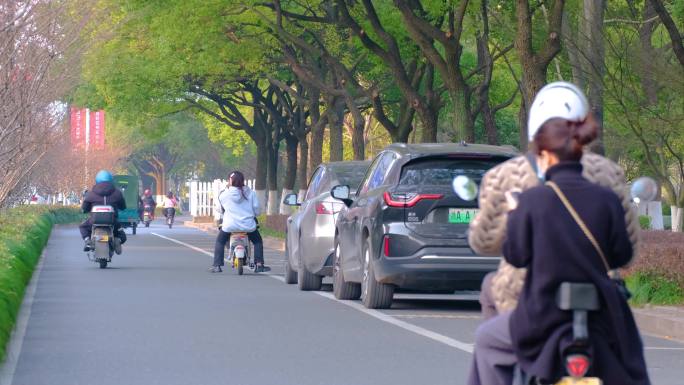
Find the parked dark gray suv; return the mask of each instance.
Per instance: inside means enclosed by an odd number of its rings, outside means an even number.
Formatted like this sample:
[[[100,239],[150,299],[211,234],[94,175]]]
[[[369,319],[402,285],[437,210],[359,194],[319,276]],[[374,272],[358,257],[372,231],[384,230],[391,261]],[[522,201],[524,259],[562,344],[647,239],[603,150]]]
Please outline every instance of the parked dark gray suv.
[[[477,212],[477,188],[485,172],[494,166],[516,155],[513,149],[493,146],[462,144],[394,144],[387,147],[374,160],[355,194],[348,186],[335,186],[331,194],[345,203],[336,220],[333,277],[334,294],[339,299],[360,299],[367,308],[387,308],[391,306],[395,289],[414,291],[449,292],[464,289],[478,289],[485,274],[498,268],[499,258],[476,256],[468,244],[467,235],[468,224]],[[469,198],[456,194],[459,184],[472,184]]]

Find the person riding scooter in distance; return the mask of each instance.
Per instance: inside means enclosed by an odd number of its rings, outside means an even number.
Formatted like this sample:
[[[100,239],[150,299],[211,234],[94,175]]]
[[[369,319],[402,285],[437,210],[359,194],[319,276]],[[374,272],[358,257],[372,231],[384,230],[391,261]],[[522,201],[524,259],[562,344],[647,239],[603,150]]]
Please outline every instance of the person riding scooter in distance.
[[[150,208],[148,211],[150,215],[150,219],[154,221],[154,215],[157,204],[153,197],[150,189],[145,189],[144,192],[142,199],[141,198],[142,204],[142,209],[140,213],[140,218],[142,221],[144,210],[145,212],[145,206],[149,206]]]
[[[177,200],[174,195],[173,192],[169,191],[165,197],[162,203],[165,217],[167,218],[170,216],[172,219],[175,215],[175,208],[177,204]]]
[[[126,209],[126,205],[124,197],[121,191],[114,186],[112,174],[106,170],[102,170],[97,173],[95,180],[96,184],[86,193],[81,206],[83,212],[87,214],[91,211],[93,206],[100,205],[107,205],[111,206],[117,211]],[[85,244],[84,251],[90,251],[90,240],[92,228],[92,221],[90,217],[79,226],[80,232]],[[114,233],[118,235],[114,237],[113,245],[116,253],[121,255],[121,245],[126,242],[127,237],[117,220],[115,224]]]
[[[220,193],[218,199],[220,206],[220,210],[223,214],[219,231],[215,245],[213,266],[209,270],[214,273],[221,272],[224,264],[224,259],[226,244],[229,240],[232,232],[246,232],[250,241],[254,246],[254,257],[256,264],[256,272],[270,271],[270,268],[264,265],[263,248],[263,240],[258,230],[256,217],[260,214],[261,209],[255,192],[245,185],[244,175],[238,171],[234,171],[229,175],[227,188]]]

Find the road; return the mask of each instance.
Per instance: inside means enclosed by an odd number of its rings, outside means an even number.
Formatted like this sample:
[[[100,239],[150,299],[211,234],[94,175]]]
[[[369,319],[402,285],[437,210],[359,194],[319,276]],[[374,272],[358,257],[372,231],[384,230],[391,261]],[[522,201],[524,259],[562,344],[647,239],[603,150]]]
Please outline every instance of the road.
[[[6,363],[0,383],[9,385],[150,384],[236,384],[345,384],[393,385],[408,384],[465,384],[471,358],[473,335],[479,321],[479,310],[471,295],[434,297],[402,295],[390,311],[374,311],[363,308],[358,302],[333,300],[328,284],[323,292],[300,292],[295,286],[282,283],[282,253],[266,249],[266,263],[274,268],[270,274],[237,276],[229,269],[220,275],[207,273],[214,237],[197,230],[181,227],[169,230],[156,221],[150,229],[140,229],[137,236],[130,236],[123,255],[116,256],[110,268],[102,270],[85,258],[76,228],[59,227],[54,230],[45,252],[33,293],[29,290],[31,308],[25,309],[12,345],[17,358]],[[684,344],[651,337],[644,337],[651,376],[656,385],[681,385],[684,363]]]

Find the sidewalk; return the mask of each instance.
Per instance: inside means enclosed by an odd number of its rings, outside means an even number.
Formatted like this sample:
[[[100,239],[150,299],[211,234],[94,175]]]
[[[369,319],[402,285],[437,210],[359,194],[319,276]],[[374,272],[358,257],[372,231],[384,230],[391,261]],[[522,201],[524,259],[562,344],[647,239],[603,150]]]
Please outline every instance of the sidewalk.
[[[633,313],[640,330],[646,334],[673,340],[684,342],[684,307],[666,306],[654,306],[648,305],[642,308],[632,308]]]
[[[658,337],[684,342],[684,307],[662,306],[648,306],[637,308],[632,308],[634,316],[639,328],[642,333]],[[270,248],[282,251],[285,249],[284,240],[271,237],[264,237],[264,246]],[[211,223],[195,223],[191,221],[185,221],[185,226],[192,227],[215,234],[219,230]]]

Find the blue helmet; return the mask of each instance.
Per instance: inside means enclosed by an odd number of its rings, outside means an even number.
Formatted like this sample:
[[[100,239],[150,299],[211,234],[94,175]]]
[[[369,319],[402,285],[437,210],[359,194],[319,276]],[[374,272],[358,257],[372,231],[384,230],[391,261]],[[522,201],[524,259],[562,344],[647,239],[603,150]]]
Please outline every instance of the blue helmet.
[[[112,183],[113,181],[113,176],[109,171],[105,170],[101,170],[96,174],[95,181],[97,183],[108,182]]]

